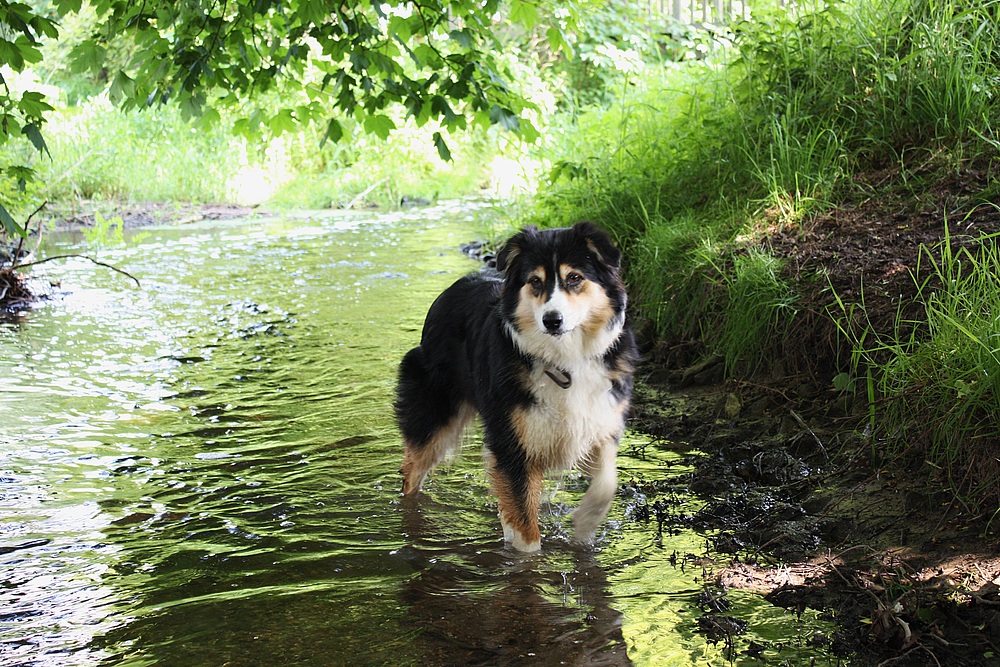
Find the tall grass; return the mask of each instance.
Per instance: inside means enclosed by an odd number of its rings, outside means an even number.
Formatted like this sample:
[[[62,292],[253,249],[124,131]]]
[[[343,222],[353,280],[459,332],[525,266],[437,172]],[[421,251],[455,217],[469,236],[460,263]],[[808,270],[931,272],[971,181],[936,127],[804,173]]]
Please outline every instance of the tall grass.
[[[664,338],[690,339],[693,316],[701,320],[701,341],[707,350],[741,357],[780,337],[781,318],[764,318],[771,325],[749,327],[742,350],[730,347],[724,309],[733,303],[731,278],[745,271],[734,262],[733,246],[749,247],[758,261],[768,252],[757,241],[776,229],[791,233],[852,189],[851,174],[868,169],[886,169],[904,178],[934,155],[945,154],[956,160],[996,151],[991,139],[1000,123],[1000,97],[994,93],[1000,77],[1000,0],[969,4],[950,0],[887,0],[877,3],[859,1],[822,3],[816,11],[763,10],[733,28],[733,46],[707,58],[653,70],[634,80],[615,106],[592,110],[564,128],[554,152],[557,179],[544,190],[537,217],[541,222],[560,223],[583,217],[597,219],[613,231],[631,255],[629,278],[640,310]],[[771,300],[761,304],[767,313],[783,310],[790,302],[780,271],[767,271]]]
[[[922,247],[915,277],[924,316],[888,336],[841,324],[854,346],[854,372],[867,378],[871,396],[882,403],[878,414],[869,416],[881,449],[873,453],[880,460],[896,460],[909,452],[932,464],[971,506],[1000,497],[1000,462],[996,454],[1000,441],[996,428],[1000,421],[1000,247],[997,235],[981,237],[969,246],[959,246],[945,230],[945,238],[937,248]],[[841,322],[854,318],[845,308]]]
[[[397,206],[404,197],[429,199],[452,198],[475,192],[488,180],[488,165],[497,152],[495,138],[482,129],[451,139],[454,162],[444,163],[438,156],[429,132],[400,121],[401,129],[384,141],[359,132],[343,142],[321,146],[321,128],[310,128],[254,142],[233,134],[231,118],[214,123],[192,123],[182,118],[179,110],[168,106],[137,112],[121,112],[99,97],[63,111],[49,121],[46,135],[52,157],[35,158],[39,186],[33,196],[50,200],[94,199],[120,201],[170,201],[259,204],[265,201],[272,205],[303,208],[376,205]]]
[[[46,136],[52,159],[44,157],[35,161],[45,200],[92,199],[154,201],[184,200],[194,202],[225,202],[231,198],[229,181],[248,161],[249,156],[245,142],[237,141],[219,126],[197,127],[183,121],[176,110],[166,107],[125,114],[117,111],[104,99],[98,98],[81,106],[64,110],[48,122]]]

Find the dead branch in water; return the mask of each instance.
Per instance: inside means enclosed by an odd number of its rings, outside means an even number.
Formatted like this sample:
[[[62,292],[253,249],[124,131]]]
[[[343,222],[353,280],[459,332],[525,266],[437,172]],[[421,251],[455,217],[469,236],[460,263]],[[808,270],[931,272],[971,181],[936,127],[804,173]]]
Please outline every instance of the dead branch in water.
[[[13,255],[11,270],[17,269],[21,251],[23,248],[24,242],[28,235],[30,222],[32,218],[44,209],[47,205],[48,201],[46,200],[35,209],[27,218],[24,224],[24,235],[19,239],[17,247]],[[41,239],[42,226],[40,222],[38,228],[39,244]]]
[[[108,268],[129,278],[134,281],[137,287],[141,287],[140,281],[133,275],[115,266],[98,260],[87,255],[73,253],[69,254],[54,255],[43,259],[17,265],[18,269],[34,266],[58,259],[73,258],[80,258],[85,259],[95,264]]]

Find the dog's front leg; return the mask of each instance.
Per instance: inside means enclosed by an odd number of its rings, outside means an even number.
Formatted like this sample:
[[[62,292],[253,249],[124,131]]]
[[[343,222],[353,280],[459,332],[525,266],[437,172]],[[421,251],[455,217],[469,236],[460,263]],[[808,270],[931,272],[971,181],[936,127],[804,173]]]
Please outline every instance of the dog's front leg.
[[[487,455],[489,473],[492,489],[498,499],[498,507],[505,540],[518,550],[525,552],[534,552],[540,550],[540,533],[538,525],[538,514],[543,476],[542,471],[521,461],[513,460],[498,461],[494,454]]]
[[[588,544],[593,543],[598,525],[603,521],[609,510],[617,489],[617,476],[616,459],[618,444],[618,435],[597,444],[586,461],[585,470],[591,477],[590,484],[573,516],[574,538],[577,542]]]

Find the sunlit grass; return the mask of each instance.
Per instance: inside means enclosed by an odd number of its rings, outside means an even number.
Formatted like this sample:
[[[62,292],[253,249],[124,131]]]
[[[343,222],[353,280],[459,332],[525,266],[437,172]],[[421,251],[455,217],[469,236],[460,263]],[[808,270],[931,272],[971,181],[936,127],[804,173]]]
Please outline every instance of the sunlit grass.
[[[733,291],[750,266],[764,267],[767,251],[758,244],[762,229],[794,233],[814,216],[854,191],[851,175],[867,170],[892,168],[902,181],[927,167],[928,157],[948,153],[958,160],[995,153],[994,130],[1000,118],[1000,99],[992,92],[999,78],[996,1],[975,5],[892,0],[884,3],[844,2],[817,5],[795,14],[779,8],[756,10],[752,21],[739,24],[732,50],[719,50],[706,59],[647,70],[633,78],[615,105],[585,112],[555,129],[552,183],[543,188],[537,219],[553,225],[587,217],[606,225],[629,251],[629,280],[640,310],[660,336],[680,340],[697,339],[706,352],[744,356],[745,351],[731,346],[726,321],[740,321],[724,310],[763,292],[756,288],[740,295]],[[781,339],[785,319],[767,315],[744,326],[748,350]],[[767,270],[770,297],[761,302],[767,314],[794,301],[779,271]],[[745,246],[756,259],[741,267],[733,258],[751,256],[732,249]],[[754,367],[752,360],[728,359],[729,369]]]
[[[405,201],[430,201],[494,192],[499,175],[490,171],[492,159],[499,153],[496,130],[475,129],[448,138],[454,159],[449,163],[439,157],[432,139],[433,129],[418,128],[401,121],[401,129],[384,141],[359,131],[340,142],[323,144],[321,128],[311,127],[254,142],[233,133],[231,120],[223,119],[216,123],[192,123],[183,119],[178,109],[163,107],[136,112],[120,112],[100,97],[54,115],[45,131],[52,158],[35,156],[33,167],[39,172],[32,193],[36,199],[65,202],[77,200],[259,204],[293,208],[394,207]]]

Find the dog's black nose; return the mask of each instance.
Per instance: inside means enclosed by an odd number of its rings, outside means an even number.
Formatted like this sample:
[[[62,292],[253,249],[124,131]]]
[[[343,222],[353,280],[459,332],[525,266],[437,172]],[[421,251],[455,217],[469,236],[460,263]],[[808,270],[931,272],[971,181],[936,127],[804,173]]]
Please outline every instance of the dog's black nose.
[[[544,314],[542,318],[542,322],[548,332],[552,333],[560,331],[563,321],[563,316],[557,311],[549,311]]]

